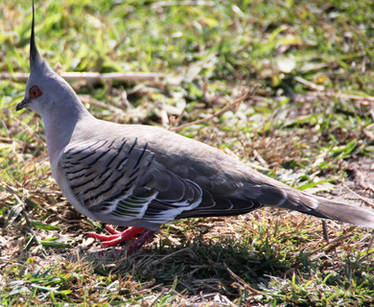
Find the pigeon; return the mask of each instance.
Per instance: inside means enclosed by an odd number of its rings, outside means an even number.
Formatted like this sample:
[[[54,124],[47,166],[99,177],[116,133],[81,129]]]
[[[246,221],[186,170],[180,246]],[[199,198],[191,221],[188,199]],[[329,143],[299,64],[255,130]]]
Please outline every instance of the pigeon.
[[[158,231],[161,225],[179,219],[193,217],[233,216],[247,213],[265,206],[293,210],[320,218],[330,219],[366,227],[374,228],[374,214],[372,210],[316,196],[300,191],[253,170],[249,166],[217,149],[198,141],[155,126],[122,124],[96,119],[84,106],[70,85],[54,71],[40,55],[35,42],[34,28],[35,12],[33,1],[32,6],[32,21],[30,43],[30,75],[27,82],[24,99],[16,105],[16,110],[27,108],[40,115],[44,124],[52,175],[67,199],[78,211],[90,218],[105,223],[111,235],[89,234],[102,242],[104,246],[116,245],[127,241],[133,241],[127,252],[133,252],[138,249]],[[120,232],[108,225],[127,226],[125,231]]]

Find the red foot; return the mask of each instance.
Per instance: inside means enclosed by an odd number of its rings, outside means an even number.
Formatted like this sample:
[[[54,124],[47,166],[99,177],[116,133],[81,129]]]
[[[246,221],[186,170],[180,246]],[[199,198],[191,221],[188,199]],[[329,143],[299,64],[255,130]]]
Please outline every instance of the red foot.
[[[145,243],[151,239],[156,231],[148,230],[146,230],[129,248],[127,253],[130,254],[134,253],[137,250]]]
[[[141,238],[144,236],[142,235],[137,241],[134,235],[136,235],[140,233],[144,233],[144,235],[149,232],[147,229],[140,227],[130,227],[124,231],[123,232],[119,232],[109,225],[104,226],[113,235],[102,235],[94,233],[88,233],[89,236],[97,239],[102,242],[103,247],[114,246],[119,244],[122,242],[130,241],[136,240],[136,241],[131,247],[130,248]],[[140,244],[141,245],[134,250],[134,251],[142,246],[146,241],[146,239],[144,242]],[[148,239],[150,238],[149,236]]]

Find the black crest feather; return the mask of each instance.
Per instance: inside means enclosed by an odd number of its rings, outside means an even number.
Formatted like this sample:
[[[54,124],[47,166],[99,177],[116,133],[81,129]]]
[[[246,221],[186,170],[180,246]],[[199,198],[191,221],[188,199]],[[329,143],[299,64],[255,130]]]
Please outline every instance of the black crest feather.
[[[39,56],[39,55],[35,42],[35,36],[34,32],[35,22],[35,15],[34,0],[32,2],[32,23],[30,41],[30,64],[35,63],[37,60]]]

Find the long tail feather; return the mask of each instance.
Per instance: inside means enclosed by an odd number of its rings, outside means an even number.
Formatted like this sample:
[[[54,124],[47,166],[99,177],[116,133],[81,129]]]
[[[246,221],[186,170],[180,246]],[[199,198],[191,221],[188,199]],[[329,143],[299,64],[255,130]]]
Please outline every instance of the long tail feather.
[[[311,215],[323,218],[326,218],[352,224],[359,226],[374,228],[374,211],[372,210],[357,206],[346,204],[347,203],[327,199],[321,197],[313,196],[303,192],[295,191],[292,190],[287,193],[287,200],[280,206],[282,207],[302,212]]]

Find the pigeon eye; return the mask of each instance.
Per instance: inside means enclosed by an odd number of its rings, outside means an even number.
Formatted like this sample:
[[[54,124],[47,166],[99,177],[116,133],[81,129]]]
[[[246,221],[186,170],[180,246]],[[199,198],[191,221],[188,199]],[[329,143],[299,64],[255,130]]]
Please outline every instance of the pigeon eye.
[[[40,87],[34,85],[34,86],[31,87],[29,91],[29,95],[31,99],[36,98],[37,98],[42,95],[42,91],[38,88]]]

